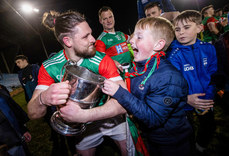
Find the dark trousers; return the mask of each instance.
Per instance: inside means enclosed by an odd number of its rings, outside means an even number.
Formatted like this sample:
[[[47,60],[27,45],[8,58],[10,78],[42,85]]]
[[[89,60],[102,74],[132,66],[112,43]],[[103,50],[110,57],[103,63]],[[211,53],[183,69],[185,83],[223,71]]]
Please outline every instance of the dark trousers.
[[[172,144],[170,145],[159,145],[154,143],[148,142],[147,141],[147,146],[146,144],[149,154],[150,152],[150,156],[191,156],[190,149],[190,143],[188,139],[186,140],[181,143],[173,145]]]
[[[216,125],[215,127],[214,112],[214,111],[209,110],[206,114],[202,115],[197,115],[197,121],[194,121],[193,111],[187,111],[186,113],[189,121],[193,128],[193,134],[191,140],[192,147],[194,147],[195,143],[197,143],[202,147],[207,148],[207,147],[209,143],[213,137]]]

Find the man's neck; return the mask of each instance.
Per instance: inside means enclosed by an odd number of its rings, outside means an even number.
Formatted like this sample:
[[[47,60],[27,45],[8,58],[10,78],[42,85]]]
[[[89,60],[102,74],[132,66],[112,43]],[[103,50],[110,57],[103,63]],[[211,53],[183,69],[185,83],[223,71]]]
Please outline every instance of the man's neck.
[[[104,29],[104,31],[106,31],[110,33],[115,33],[115,29],[114,28],[112,29]]]
[[[68,59],[74,61],[74,62],[78,62],[81,58],[81,57],[76,56],[74,50],[70,48],[65,48],[65,53]]]

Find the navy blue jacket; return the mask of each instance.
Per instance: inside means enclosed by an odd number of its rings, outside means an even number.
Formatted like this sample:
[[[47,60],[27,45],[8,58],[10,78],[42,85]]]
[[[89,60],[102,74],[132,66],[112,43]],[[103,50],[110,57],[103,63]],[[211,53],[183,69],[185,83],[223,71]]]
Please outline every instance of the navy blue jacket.
[[[194,45],[186,46],[181,45],[177,40],[173,41],[170,47],[170,50],[167,51],[168,56],[168,60],[179,70],[187,81],[188,82],[189,90],[189,95],[197,93],[206,93],[205,97],[202,98],[207,99],[213,99],[215,94],[215,85],[212,84],[211,80],[212,76],[217,70],[217,60],[216,51],[213,45],[209,43],[205,42],[203,42],[197,39],[196,43]],[[191,109],[193,108],[189,105],[187,107],[186,105],[186,110]]]
[[[18,77],[21,84],[25,92],[25,98],[28,103],[29,101],[32,97],[34,91],[37,85],[38,79],[39,67],[40,69],[39,65],[35,64],[29,64],[28,66],[18,72]],[[23,76],[24,71],[26,74]]]
[[[184,107],[186,103],[188,91],[188,86],[186,81],[178,70],[167,61],[168,60],[161,59],[159,67],[154,72],[146,82],[143,91],[139,87],[140,83],[144,80],[150,71],[153,66],[155,60],[153,58],[149,64],[146,72],[142,75],[137,77],[131,78],[131,94],[126,90],[120,86],[118,90],[113,97],[129,112],[135,116],[138,120],[138,124],[143,133],[147,135],[148,139],[152,142],[159,144],[171,145],[172,144],[180,143],[188,138],[192,130],[192,129],[187,119],[184,111]],[[139,73],[144,70],[145,61],[135,63]]]

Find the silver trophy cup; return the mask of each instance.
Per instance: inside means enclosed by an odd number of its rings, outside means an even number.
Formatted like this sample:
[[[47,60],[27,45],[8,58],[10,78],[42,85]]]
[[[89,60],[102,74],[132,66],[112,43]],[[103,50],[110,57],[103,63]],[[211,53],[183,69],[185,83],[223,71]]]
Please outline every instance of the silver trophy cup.
[[[92,72],[87,69],[86,68],[75,65],[64,65],[65,71],[62,82],[68,80],[70,85],[71,85],[71,90],[70,94],[69,99],[70,100],[77,102],[82,109],[89,109],[94,107],[96,103],[100,100],[102,93],[101,87],[103,86],[103,81],[104,83],[105,78]],[[80,134],[85,130],[86,126],[86,124],[80,123],[70,123],[65,121],[61,118],[60,113],[61,112],[57,111],[52,115],[51,120],[51,127],[59,133],[66,136],[72,136]]]

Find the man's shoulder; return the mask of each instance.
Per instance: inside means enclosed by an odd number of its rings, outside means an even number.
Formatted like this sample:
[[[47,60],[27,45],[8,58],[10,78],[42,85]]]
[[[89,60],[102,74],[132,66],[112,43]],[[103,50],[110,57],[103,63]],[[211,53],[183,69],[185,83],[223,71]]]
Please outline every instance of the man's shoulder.
[[[108,33],[103,31],[99,36],[97,39],[97,40],[101,40],[106,37],[106,36]]]
[[[63,50],[61,50],[61,51],[57,53],[57,54],[50,58],[46,60],[42,63],[45,69],[46,68],[51,67],[51,66],[55,66],[61,64],[61,65],[66,62],[66,60],[65,56],[63,52]]]

